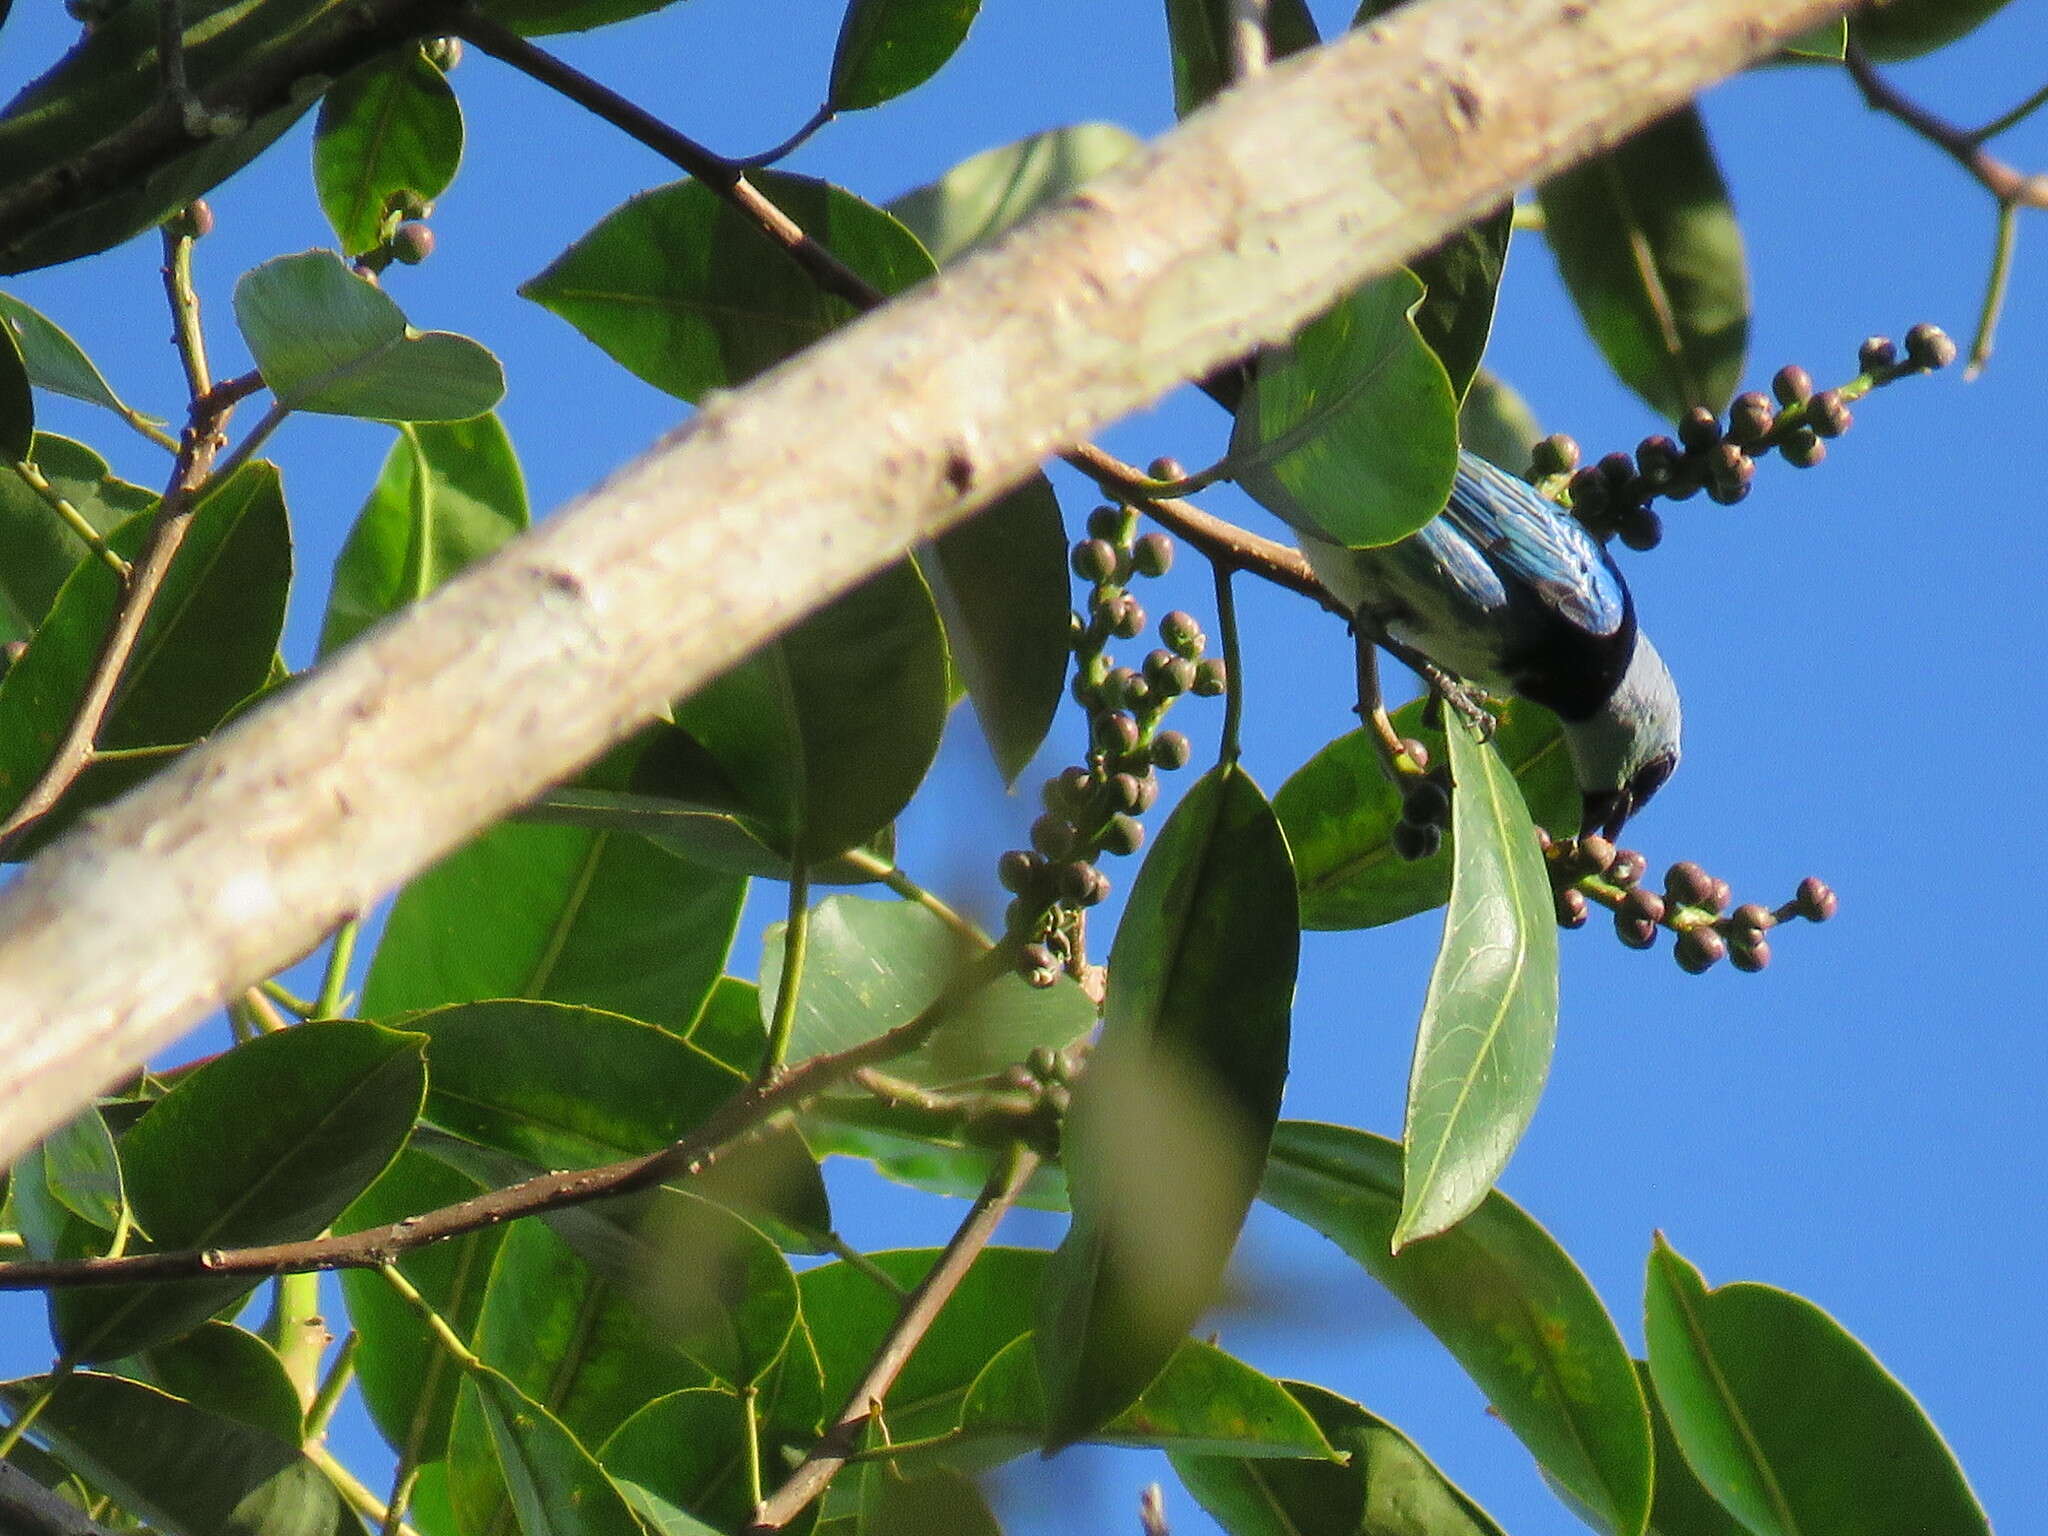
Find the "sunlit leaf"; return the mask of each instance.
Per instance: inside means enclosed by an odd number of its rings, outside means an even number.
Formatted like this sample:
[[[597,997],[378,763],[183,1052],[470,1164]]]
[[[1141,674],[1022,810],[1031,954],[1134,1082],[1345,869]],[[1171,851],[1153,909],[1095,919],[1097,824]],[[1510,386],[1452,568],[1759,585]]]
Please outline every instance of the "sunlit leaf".
[[[23,357],[31,383],[40,388],[123,413],[127,409],[89,357],[66,332],[28,304],[8,294],[0,293],[0,322],[13,336]]]
[[[835,112],[875,107],[918,86],[935,74],[962,44],[979,9],[979,0],[849,0],[835,49],[826,104]]]
[[[14,468],[0,465],[0,547],[7,555],[0,563],[0,640],[28,639],[47,614],[65,580],[89,554],[85,542]],[[56,494],[69,502],[98,533],[107,534],[128,518],[155,505],[153,492],[114,477],[103,459],[91,449],[68,438],[38,432],[28,457]]]
[[[343,253],[353,258],[381,244],[393,214],[416,216],[441,196],[455,176],[464,147],[461,110],[443,72],[413,47],[360,67],[337,82],[324,96],[315,129],[314,176],[322,208],[339,237]]]

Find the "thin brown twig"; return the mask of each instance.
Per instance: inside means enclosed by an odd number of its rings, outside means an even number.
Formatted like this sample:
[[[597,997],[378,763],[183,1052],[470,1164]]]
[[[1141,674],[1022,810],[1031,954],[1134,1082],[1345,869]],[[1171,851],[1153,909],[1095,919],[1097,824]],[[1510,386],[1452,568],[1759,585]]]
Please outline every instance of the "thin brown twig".
[[[235,1249],[183,1250],[94,1259],[0,1264],[0,1291],[146,1282],[220,1275],[261,1277],[318,1270],[382,1267],[408,1251],[514,1219],[640,1190],[705,1171],[730,1146],[769,1118],[789,1110],[865,1067],[879,1064],[921,1046],[974,991],[1015,965],[1010,951],[998,946],[964,969],[951,987],[918,1016],[877,1037],[841,1051],[806,1058],[765,1084],[749,1084],[691,1133],[658,1152],[589,1169],[549,1173],[396,1222],[340,1236]]]
[[[831,1426],[785,1481],[761,1504],[748,1528],[749,1536],[762,1536],[780,1530],[818,1498],[858,1446],[863,1431],[879,1410],[896,1379],[1037,1168],[1040,1155],[1020,1146],[1003,1159],[931,1270],[906,1299],[897,1320]]]
[[[1861,46],[1851,38],[1842,61],[1870,108],[1893,117],[1954,159],[2000,203],[2048,209],[2048,174],[2024,172],[1984,150],[1985,131],[1972,132],[1944,120],[1902,93],[1877,73]]]

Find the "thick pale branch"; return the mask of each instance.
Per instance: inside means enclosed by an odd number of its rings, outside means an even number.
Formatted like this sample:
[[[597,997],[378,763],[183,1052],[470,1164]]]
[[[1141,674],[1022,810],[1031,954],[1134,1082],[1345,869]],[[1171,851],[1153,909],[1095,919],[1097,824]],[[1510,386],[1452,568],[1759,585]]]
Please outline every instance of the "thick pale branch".
[[[816,606],[993,497],[1045,458],[1187,379],[1277,339],[1357,281],[1388,269],[1521,186],[1594,151],[1842,6],[1839,0],[1428,0],[1252,81],[1024,230],[714,405],[555,518],[371,634],[50,849],[0,899],[0,1159],[12,1156],[229,996],[307,951],[329,930]]]

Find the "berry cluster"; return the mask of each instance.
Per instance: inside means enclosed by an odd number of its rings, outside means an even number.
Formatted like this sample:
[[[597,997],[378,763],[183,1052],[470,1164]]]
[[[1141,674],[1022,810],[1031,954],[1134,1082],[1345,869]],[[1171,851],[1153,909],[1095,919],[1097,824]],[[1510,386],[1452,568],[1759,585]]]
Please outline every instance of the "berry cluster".
[[[1402,795],[1402,810],[1390,836],[1391,845],[1402,860],[1417,861],[1432,857],[1439,851],[1450,819],[1452,788],[1447,765],[1431,770],[1428,749],[1415,738],[1405,738],[1394,764],[1396,786]]]
[[[1819,923],[1833,916],[1838,904],[1834,891],[1814,876],[1803,880],[1790,900],[1775,908],[1752,902],[1733,907],[1731,886],[1692,861],[1680,861],[1667,870],[1661,894],[1641,882],[1648,868],[1642,855],[1597,836],[1555,842],[1539,832],[1547,859],[1559,925],[1573,930],[1586,925],[1594,902],[1612,911],[1617,937],[1630,948],[1648,949],[1654,946],[1659,927],[1670,929],[1677,937],[1673,955],[1682,969],[1699,975],[1726,958],[1741,972],[1762,971],[1772,958],[1768,932],[1795,917]]]
[[[1662,519],[1649,503],[1659,496],[1682,501],[1703,491],[1716,503],[1730,506],[1747,496],[1758,460],[1774,450],[1797,468],[1813,467],[1826,458],[1826,441],[1847,431],[1853,420],[1849,403],[1899,378],[1944,368],[1957,357],[1956,345],[1940,328],[1923,322],[1907,332],[1903,358],[1892,340],[1872,336],[1859,349],[1859,374],[1841,387],[1816,392],[1809,372],[1796,364],[1779,369],[1772,382],[1772,396],[1748,392],[1733,401],[1726,425],[1705,407],[1696,407],[1678,424],[1676,441],[1664,434],[1644,438],[1633,455],[1617,451],[1581,468],[1578,445],[1568,436],[1558,434],[1536,444],[1530,479],[1548,494],[1568,503],[1577,517],[1600,538],[1617,537],[1632,550],[1648,550],[1662,541]]]
[[[1071,568],[1090,588],[1085,611],[1070,616],[1070,637],[1076,663],[1071,692],[1087,712],[1091,747],[1084,761],[1052,775],[1042,786],[1044,813],[1031,825],[1031,848],[1007,851],[998,862],[998,878],[1013,897],[1006,915],[1006,932],[1021,943],[1020,970],[1036,985],[1050,985],[1062,968],[1079,963],[1078,915],[1106,897],[1111,884],[1095,862],[1102,854],[1133,855],[1143,843],[1142,815],[1158,798],[1158,772],[1185,767],[1193,749],[1183,733],[1163,728],[1164,717],[1182,695],[1221,696],[1227,683],[1222,660],[1205,656],[1206,640],[1195,618],[1182,611],[1168,612],[1156,626],[1160,642],[1137,669],[1116,663],[1109,644],[1142,635],[1148,616],[1127,585],[1133,577],[1160,577],[1171,567],[1175,547],[1166,534],[1137,534],[1135,512],[1106,504],[1090,512],[1086,536],[1072,547]]]

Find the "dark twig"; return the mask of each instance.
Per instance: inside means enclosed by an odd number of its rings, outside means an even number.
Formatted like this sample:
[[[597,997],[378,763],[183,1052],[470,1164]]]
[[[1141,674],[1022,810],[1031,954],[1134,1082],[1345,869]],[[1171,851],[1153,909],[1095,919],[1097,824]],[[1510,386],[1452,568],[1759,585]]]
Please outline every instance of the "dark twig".
[[[159,1281],[217,1275],[264,1276],[320,1270],[381,1267],[407,1251],[518,1218],[648,1188],[705,1171],[728,1148],[771,1117],[793,1109],[835,1083],[918,1047],[949,1019],[957,1007],[982,986],[1015,967],[1014,956],[999,946],[964,968],[952,987],[912,1020],[847,1050],[807,1058],[768,1082],[745,1087],[688,1136],[655,1153],[594,1168],[550,1173],[386,1225],[340,1236],[230,1250],[186,1250],[74,1261],[38,1261],[0,1265],[0,1291]]]
[[[903,1304],[899,1317],[834,1422],[788,1478],[761,1504],[748,1528],[749,1536],[761,1536],[782,1529],[820,1496],[857,1448],[864,1429],[875,1416],[898,1375],[1041,1162],[1037,1153],[1016,1146],[1001,1162],[936,1263]]]

